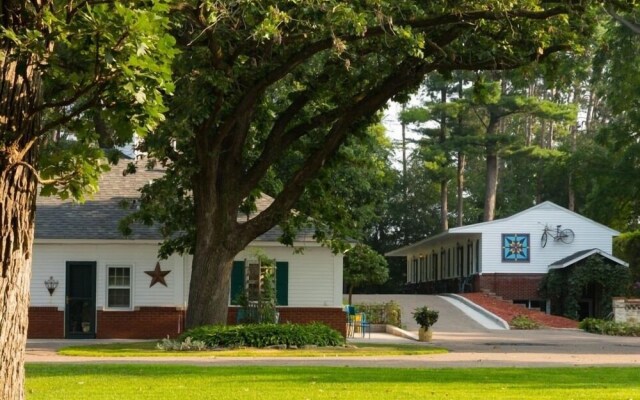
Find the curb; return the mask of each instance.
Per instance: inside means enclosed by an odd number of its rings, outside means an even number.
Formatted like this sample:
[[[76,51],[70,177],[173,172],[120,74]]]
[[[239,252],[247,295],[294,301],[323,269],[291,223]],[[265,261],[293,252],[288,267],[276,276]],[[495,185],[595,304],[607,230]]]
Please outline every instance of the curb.
[[[407,339],[418,341],[418,337],[416,335],[397,327],[392,325],[386,325],[386,333],[388,333],[392,335],[401,337]]]
[[[502,326],[506,330],[510,330],[509,324],[505,320],[494,314],[482,307],[459,295],[451,293],[445,293],[440,296],[446,296],[454,299],[462,303],[466,306],[482,314],[487,318],[493,321],[497,324]]]

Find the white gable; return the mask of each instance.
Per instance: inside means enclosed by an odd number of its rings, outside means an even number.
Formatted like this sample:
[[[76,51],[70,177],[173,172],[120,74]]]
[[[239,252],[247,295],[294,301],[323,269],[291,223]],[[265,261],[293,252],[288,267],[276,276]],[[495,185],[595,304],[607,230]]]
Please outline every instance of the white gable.
[[[449,255],[450,248],[453,255],[454,270],[460,248],[464,247],[463,254],[465,258],[470,245],[478,261],[473,260],[474,270],[482,274],[486,273],[533,274],[547,273],[550,265],[557,261],[583,250],[596,248],[611,255],[613,239],[619,232],[548,201],[506,218],[467,226],[453,228],[445,232],[428,238],[408,246],[388,252],[387,256],[407,256],[408,272],[410,271],[412,263],[430,254]],[[514,261],[504,257],[504,242],[510,235],[516,235],[525,241],[527,257],[523,260]],[[558,224],[563,229],[570,229],[576,234],[572,243],[564,243],[554,238]],[[541,238],[546,226],[550,228],[552,235],[548,236],[546,246],[541,246]],[[425,262],[429,266],[429,259]]]

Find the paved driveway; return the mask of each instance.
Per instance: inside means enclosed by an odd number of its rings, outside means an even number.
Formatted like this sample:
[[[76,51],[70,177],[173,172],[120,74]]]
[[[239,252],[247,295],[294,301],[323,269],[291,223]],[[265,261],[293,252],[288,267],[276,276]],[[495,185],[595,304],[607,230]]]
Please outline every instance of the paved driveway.
[[[440,311],[439,321],[434,327],[433,342],[425,345],[448,348],[449,353],[424,356],[308,358],[197,358],[193,357],[129,358],[106,357],[102,358],[66,357],[55,355],[55,349],[64,346],[87,343],[92,341],[30,340],[27,346],[27,362],[108,363],[169,363],[214,366],[247,365],[388,367],[407,368],[494,367],[555,367],[588,366],[640,366],[640,338],[593,335],[577,330],[534,330],[526,331],[485,329],[449,303],[436,296],[418,295],[356,295],[353,302],[385,302],[392,299],[401,305],[403,315],[402,320],[408,331],[418,331],[410,312],[418,306],[427,305]],[[390,341],[401,343],[420,343],[392,336],[378,337],[374,333],[371,339],[366,338],[357,340]]]
[[[419,327],[413,318],[412,313],[414,309],[425,305],[440,312],[438,321],[433,328],[435,333],[442,332],[486,332],[487,330],[483,326],[476,322],[450,303],[436,295],[365,295],[355,294],[352,299],[353,304],[364,303],[385,303],[392,300],[400,305],[401,309],[401,321],[407,331],[417,331]]]

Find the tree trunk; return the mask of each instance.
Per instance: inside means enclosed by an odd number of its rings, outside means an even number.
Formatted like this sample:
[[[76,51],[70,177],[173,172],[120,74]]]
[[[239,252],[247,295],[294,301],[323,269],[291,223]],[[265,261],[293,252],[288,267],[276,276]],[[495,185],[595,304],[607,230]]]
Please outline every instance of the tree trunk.
[[[498,161],[497,150],[495,140],[495,136],[499,120],[492,115],[487,130],[486,161],[486,184],[484,208],[484,221],[492,221],[495,217],[495,212],[497,191],[498,175]]]
[[[217,161],[209,152],[204,151],[198,154],[202,159],[202,167],[200,172],[194,176],[195,242],[189,293],[189,300],[186,319],[186,327],[191,328],[203,325],[218,324],[227,324],[231,271],[235,255],[244,247],[244,243],[229,243],[232,227],[236,222],[238,207],[231,213],[225,211],[224,200],[217,197],[222,190],[216,185],[216,169],[209,166]]]
[[[568,207],[570,211],[575,211],[576,207],[575,200],[576,202],[576,196],[574,188],[574,184],[573,180],[574,174],[570,165],[570,169],[568,179]],[[571,152],[573,156],[576,152],[577,146],[577,138],[579,127],[579,123],[576,119],[576,123],[572,126],[570,131],[571,135]],[[573,104],[580,108],[581,92],[580,87],[577,83],[574,87],[573,100]]]
[[[487,173],[486,178],[486,189],[484,211],[484,221],[492,221],[495,217],[495,211],[497,191],[498,171],[498,158],[494,148],[488,151],[486,158]]]
[[[441,210],[441,231],[448,231],[448,180],[445,176],[440,184]],[[440,131],[439,142],[442,146],[447,139],[446,136],[447,135],[446,118],[445,112],[443,110],[440,122]],[[447,90],[445,85],[441,90],[441,103],[445,104],[447,100]],[[448,161],[446,167],[444,168],[448,167]]]
[[[441,231],[448,231],[448,180],[443,180],[440,184],[440,193],[441,213],[440,218],[441,216]]]
[[[35,146],[31,147],[34,134],[40,129],[41,120],[40,115],[30,111],[41,104],[41,81],[31,59],[16,61],[8,60],[10,51],[6,49],[1,52],[3,56],[0,74],[0,132],[2,139],[0,143],[0,255],[1,259],[0,274],[0,399],[24,400],[24,356],[27,336],[30,281],[34,230],[35,203],[37,184],[36,176],[26,164],[34,167],[36,160]]]
[[[460,152],[458,154],[457,183],[457,226],[463,226],[464,206],[464,200],[463,196],[464,190],[464,172],[466,161],[466,157],[464,153]]]
[[[227,324],[231,271],[235,254],[228,252],[216,245],[205,247],[196,245],[194,253],[189,293],[189,304],[187,309],[186,328],[192,328],[203,325],[218,324]]]

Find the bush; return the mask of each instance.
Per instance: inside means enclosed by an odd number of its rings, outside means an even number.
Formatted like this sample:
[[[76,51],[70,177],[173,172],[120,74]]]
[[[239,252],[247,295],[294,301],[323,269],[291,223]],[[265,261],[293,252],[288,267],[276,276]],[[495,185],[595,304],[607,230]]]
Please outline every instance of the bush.
[[[579,327],[587,332],[598,334],[617,336],[629,336],[640,337],[640,324],[627,322],[625,323],[592,318],[587,318],[580,322]]]
[[[183,340],[174,340],[166,338],[161,341],[157,343],[157,348],[161,350],[170,351],[199,351],[208,350],[209,347],[203,341],[195,340],[193,341],[191,337],[187,337]]]
[[[371,324],[386,324],[401,327],[401,309],[398,303],[391,301],[387,303],[357,304],[354,306],[358,312],[364,312]]]
[[[424,307],[419,307],[414,310],[413,314],[414,318],[418,324],[420,326],[426,329],[430,327],[436,323],[439,317],[439,312],[435,310],[431,309],[426,306],[422,306]]]
[[[258,324],[228,326],[218,325],[203,326],[186,331],[180,337],[180,341],[186,341],[188,337],[193,341],[203,342],[210,348],[225,348],[248,347],[261,348],[275,346],[284,346],[288,348],[310,346],[344,346],[345,342],[343,336],[337,331],[321,323],[305,324]]]
[[[513,329],[520,330],[529,330],[538,329],[542,326],[538,322],[525,315],[518,315],[511,319],[510,325]]]

